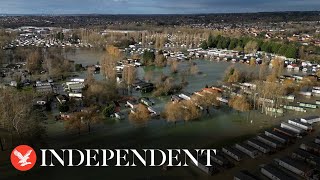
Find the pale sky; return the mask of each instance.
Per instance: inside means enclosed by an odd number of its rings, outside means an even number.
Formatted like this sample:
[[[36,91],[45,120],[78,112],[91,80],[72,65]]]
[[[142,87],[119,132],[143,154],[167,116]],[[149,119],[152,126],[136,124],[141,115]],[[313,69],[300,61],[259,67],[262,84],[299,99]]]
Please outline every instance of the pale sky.
[[[246,12],[294,11],[320,11],[320,0],[0,0],[0,14],[183,14],[206,13],[223,13]]]

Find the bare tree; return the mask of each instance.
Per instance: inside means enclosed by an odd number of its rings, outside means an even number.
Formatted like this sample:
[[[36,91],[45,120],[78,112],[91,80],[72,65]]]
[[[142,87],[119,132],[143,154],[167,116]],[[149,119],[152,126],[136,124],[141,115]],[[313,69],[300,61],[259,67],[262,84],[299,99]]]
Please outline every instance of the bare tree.
[[[27,58],[26,66],[28,70],[32,73],[35,73],[40,72],[42,65],[41,67],[42,63],[42,57],[40,53],[38,52],[40,51],[34,51],[30,53]]]
[[[146,106],[142,104],[139,104],[134,110],[134,112],[132,112],[129,114],[129,118],[130,122],[131,122],[135,125],[140,126],[142,126],[146,125],[146,124],[150,118],[150,113]]]
[[[171,60],[171,72],[173,73],[177,73],[178,72],[178,68],[179,62],[176,60]]]
[[[128,92],[131,92],[132,85],[134,82],[136,78],[136,68],[132,65],[126,65],[123,70],[122,75],[123,80],[127,86]]]
[[[226,82],[234,83],[238,82],[242,82],[244,79],[245,78],[243,72],[242,72],[233,66],[231,66],[225,71],[224,80]]]
[[[251,58],[249,62],[249,65],[252,66],[256,65],[256,58],[252,57]]]
[[[86,108],[81,111],[81,117],[82,123],[84,123],[87,127],[89,133],[91,132],[91,128],[93,124],[97,124],[102,122],[102,119],[99,113],[99,110],[97,106],[92,106],[87,108]]]
[[[163,54],[157,54],[155,60],[155,65],[158,67],[165,67],[167,63],[167,61]]]
[[[311,76],[306,76],[308,77],[304,77],[300,83],[299,84],[299,85],[301,88],[306,87],[310,87],[314,86],[318,84],[317,79],[317,77]]]
[[[87,71],[86,75],[85,82],[84,82],[86,86],[91,86],[89,85],[95,83],[95,81],[96,81],[93,75],[94,73],[95,68],[88,68]]]
[[[257,42],[253,41],[249,41],[244,48],[244,51],[247,53],[256,53],[257,49],[258,49],[258,45]]]
[[[124,56],[123,55],[117,47],[110,45],[109,44],[106,48],[106,53],[104,58],[103,59],[101,64],[102,68],[103,71],[106,76],[106,79],[113,81],[117,80],[116,79],[116,65],[117,61],[122,60],[120,59]]]
[[[243,96],[235,96],[231,98],[229,102],[229,106],[233,108],[239,112],[239,111],[241,112],[245,112],[250,111],[251,107],[251,106],[248,100],[245,96],[241,95]],[[248,114],[248,119],[249,117],[249,112]]]
[[[153,71],[149,71],[151,70],[147,71],[146,70],[144,77],[145,81],[150,82],[153,78]]]
[[[287,90],[288,90],[286,86],[280,83],[276,82],[266,81],[268,82],[259,82],[257,85],[257,93],[259,94],[258,97],[259,98],[258,102],[261,107],[262,113],[268,109],[278,109],[283,104],[285,100],[284,100],[283,96],[287,94]],[[276,112],[274,115],[276,116]]]
[[[279,58],[276,58],[271,61],[271,62],[273,70],[272,73],[273,74],[278,77],[281,76],[284,70],[284,61]]]
[[[217,107],[220,106],[220,102],[216,99],[221,96],[220,95],[218,92],[215,92],[213,91],[209,93],[210,92],[205,92],[201,91],[198,95],[193,95],[192,98],[193,102],[194,102],[198,105],[206,108],[207,114],[210,114],[210,110],[209,112],[210,107],[215,106]]]
[[[198,67],[196,63],[192,63],[190,69],[190,73],[193,75],[195,75],[199,73],[199,71]]]
[[[177,121],[183,120],[183,111],[184,113],[182,106],[177,103],[173,102],[168,102],[165,107],[165,113],[164,111],[166,119],[169,122],[174,122],[176,124]]]
[[[154,96],[158,96],[167,95],[174,92],[179,90],[180,88],[181,90],[181,86],[174,83],[174,79],[172,77],[164,76],[162,78],[161,76],[156,84],[156,89],[153,93]]]
[[[50,76],[53,77],[66,77],[69,73],[74,71],[74,63],[64,58],[63,56],[59,55],[50,55],[45,61],[45,65],[47,70],[48,70]]]
[[[242,76],[243,76],[241,72],[239,70],[235,69],[234,71],[229,77],[227,81],[228,82],[232,83],[241,82],[243,78]]]
[[[70,113],[70,118],[65,121],[65,128],[68,130],[76,130],[79,135],[80,135],[81,131],[85,126],[83,122],[81,120],[83,115],[82,112],[76,112],[71,114]]]
[[[181,102],[181,104],[183,111],[183,119],[186,121],[190,121],[198,119],[201,115],[199,108],[195,105],[195,103],[189,100],[189,101],[184,100],[184,101]]]
[[[266,63],[262,63],[260,66],[259,71],[259,79],[263,81],[264,79],[265,81],[268,71],[268,67]]]
[[[85,104],[89,105],[93,103],[96,104],[96,103],[100,104],[104,104],[105,103],[116,99],[118,95],[117,92],[116,86],[113,82],[107,81],[94,81],[88,85],[84,92],[84,98]]]
[[[6,129],[10,132],[17,135],[21,139],[28,139],[36,137],[41,137],[44,133],[44,129],[40,122],[47,117],[33,108],[33,104],[36,94],[29,92],[19,92],[13,89],[0,89],[0,101],[6,103],[0,103],[0,127]]]

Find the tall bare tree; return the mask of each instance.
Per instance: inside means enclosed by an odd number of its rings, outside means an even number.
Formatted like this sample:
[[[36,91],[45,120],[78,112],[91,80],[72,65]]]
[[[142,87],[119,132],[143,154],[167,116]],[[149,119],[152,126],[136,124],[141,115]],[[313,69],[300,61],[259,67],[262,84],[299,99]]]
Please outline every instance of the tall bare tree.
[[[177,103],[173,102],[168,102],[165,107],[165,113],[164,111],[166,119],[168,122],[172,122],[176,124],[177,121],[183,120],[183,111],[184,113],[182,106]]]
[[[34,51],[30,53],[27,58],[26,66],[28,70],[32,73],[35,73],[40,72],[40,71],[42,67],[42,57],[40,53],[38,52],[40,51]]]
[[[101,63],[102,69],[108,80],[115,81],[116,79],[116,65],[117,61],[122,60],[120,59],[124,56],[123,55],[119,49],[119,48],[116,47],[111,45],[108,45],[106,48],[106,52],[104,58],[103,58]]]
[[[171,72],[173,73],[177,73],[178,72],[178,68],[179,62],[176,60],[171,60]]]
[[[250,41],[245,45],[244,50],[246,53],[256,53],[257,49],[258,49],[258,45],[257,42],[253,41]]]
[[[127,86],[128,92],[131,92],[132,85],[136,79],[136,68],[132,65],[126,65],[123,70],[122,75],[123,80]]]

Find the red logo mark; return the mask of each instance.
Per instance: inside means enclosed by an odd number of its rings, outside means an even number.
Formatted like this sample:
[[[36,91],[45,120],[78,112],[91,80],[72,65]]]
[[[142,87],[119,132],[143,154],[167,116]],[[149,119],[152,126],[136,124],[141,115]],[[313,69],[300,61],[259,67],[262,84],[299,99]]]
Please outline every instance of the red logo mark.
[[[18,170],[23,171],[27,171],[31,169],[35,165],[37,157],[35,152],[34,149],[29,146],[25,145],[22,145],[18,146],[12,151],[11,156],[11,162],[14,167]]]

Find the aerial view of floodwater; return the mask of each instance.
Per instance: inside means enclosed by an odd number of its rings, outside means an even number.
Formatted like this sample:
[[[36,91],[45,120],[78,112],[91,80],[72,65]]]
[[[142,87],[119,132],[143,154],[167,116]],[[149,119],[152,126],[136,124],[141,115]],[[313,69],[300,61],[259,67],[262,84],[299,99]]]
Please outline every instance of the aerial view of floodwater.
[[[115,123],[107,123],[103,128],[97,127],[94,135],[81,138],[81,141],[85,141],[85,139],[96,138],[111,139],[107,141],[110,144],[112,138],[116,139],[116,145],[124,144],[128,145],[133,137],[135,143],[140,142],[139,146],[151,146],[155,144],[159,147],[167,147],[188,145],[191,147],[203,147],[210,146],[217,147],[214,145],[222,142],[227,143],[226,139],[235,141],[234,137],[248,136],[271,126],[279,122],[279,118],[267,117],[259,112],[251,112],[249,116],[245,113],[239,113],[233,110],[226,105],[224,105],[219,109],[212,108],[209,115],[205,115],[198,121],[183,123],[171,124],[162,119],[157,119],[151,120],[147,126],[143,127],[136,127],[127,120],[120,121]],[[204,60],[193,60],[197,65],[200,72],[198,75],[190,75],[185,78],[189,84],[183,91],[192,92],[202,89],[207,85],[217,84],[223,77],[225,70],[230,66],[237,66],[241,67],[247,65],[237,64],[233,64],[229,62],[215,62]],[[103,58],[104,52],[102,51],[79,49],[73,53],[68,54],[68,58],[75,61],[75,63],[80,63],[85,66],[95,64]],[[138,76],[143,78],[145,71],[153,71],[153,76],[156,77],[161,73],[170,74],[170,66],[162,69],[155,68],[151,69],[142,67],[138,69]],[[163,109],[165,104],[169,98],[157,97],[152,97],[156,102],[155,108]],[[179,68],[183,69],[187,62],[181,62]],[[96,75],[96,79],[104,79],[100,73]],[[291,116],[299,115],[299,113],[292,113]],[[79,75],[85,77],[85,71]],[[123,137],[123,141],[117,141]],[[74,140],[75,145],[78,140]],[[123,111],[128,113],[128,110]],[[191,145],[189,142],[193,142]]]
[[[242,141],[257,134],[257,133],[269,128],[290,117],[297,117],[303,114],[296,112],[286,115],[286,117],[273,117],[264,115],[258,111],[253,111],[249,114],[245,113],[239,113],[226,105],[222,105],[219,109],[210,108],[210,114],[204,114],[200,120],[189,122],[178,122],[177,124],[169,123],[162,118],[150,120],[146,126],[140,127],[134,126],[128,119],[111,122],[107,122],[102,126],[96,126],[90,134],[85,132],[79,135],[75,133],[66,136],[63,126],[63,122],[56,122],[52,119],[52,125],[48,127],[48,143],[54,144],[59,147],[67,147],[106,148],[152,148],[156,147],[160,149],[171,148],[213,148],[218,149],[223,146],[232,144],[236,142]],[[183,91],[192,92],[202,89],[207,85],[217,84],[223,77],[225,70],[230,66],[236,66],[246,68],[244,64],[234,64],[227,62],[216,62],[204,60],[193,60],[197,65],[201,73],[197,75],[188,75],[185,80],[190,83]],[[104,51],[86,50],[79,49],[73,53],[68,54],[68,58],[85,66],[95,64],[103,58]],[[123,178],[128,177],[136,178],[145,177],[152,174],[153,178],[155,173],[160,176],[164,174],[159,168],[146,170],[142,168],[134,168],[129,171],[133,174],[122,174],[117,170],[102,169],[103,172]],[[152,71],[154,78],[162,73],[166,74],[170,74],[170,67],[162,68],[163,69],[139,67],[138,72],[138,77],[143,78],[145,71]],[[191,168],[177,168],[164,175],[169,178],[173,175],[181,177],[195,174]],[[156,103],[155,107],[163,109],[166,103],[170,99],[161,97],[153,97],[150,95],[145,95],[153,98]],[[40,172],[44,173],[48,173],[52,176],[57,176],[54,169]],[[188,62],[181,62],[178,69],[181,70],[186,66]],[[127,115],[129,110],[121,103],[122,111]],[[102,74],[95,74],[96,79],[103,80]],[[73,173],[73,170],[65,171],[59,168],[59,172],[64,171],[65,174]],[[87,174],[77,172],[78,177],[83,177]],[[80,72],[79,77],[85,77],[86,72]],[[93,170],[99,174],[102,170],[98,168]],[[319,113],[315,111],[310,111],[309,115]],[[140,96],[139,92],[134,92],[133,95]],[[96,177],[101,179],[101,176]]]

